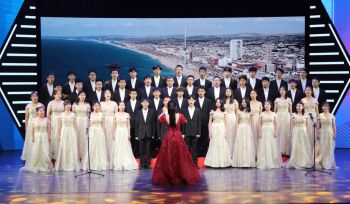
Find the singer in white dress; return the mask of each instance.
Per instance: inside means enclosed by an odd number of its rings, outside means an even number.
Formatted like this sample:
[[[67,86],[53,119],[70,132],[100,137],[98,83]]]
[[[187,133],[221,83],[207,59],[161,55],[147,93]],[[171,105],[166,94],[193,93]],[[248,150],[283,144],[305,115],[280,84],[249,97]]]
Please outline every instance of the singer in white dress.
[[[336,165],[334,152],[335,146],[336,130],[335,119],[334,115],[329,112],[330,108],[328,103],[326,101],[322,106],[323,113],[320,114],[318,118],[318,124],[320,128],[319,131],[319,135],[317,139],[319,140],[319,154],[316,160],[317,161],[317,165],[318,169],[320,167],[324,169],[337,169]]]
[[[82,159],[87,150],[87,136],[88,120],[88,116],[90,112],[91,108],[89,104],[90,103],[85,102],[86,98],[86,96],[85,92],[81,91],[78,94],[78,102],[74,103],[72,110],[76,114],[77,130],[78,145],[79,155],[79,159]]]
[[[57,137],[56,138],[58,129],[57,128],[60,114],[64,111],[64,104],[63,106],[64,101],[60,100],[62,96],[61,91],[55,91],[54,94],[54,100],[50,101],[47,108],[47,115],[49,122],[50,120],[52,137],[50,143],[50,155],[52,159],[56,160],[57,155],[58,151],[59,140]]]
[[[225,103],[224,106],[226,114],[227,124],[230,124],[226,126],[227,130],[225,131],[227,132],[226,139],[230,150],[230,154],[232,155],[234,148],[234,144],[236,136],[237,121],[236,116],[238,108],[238,104],[237,100],[233,99],[233,92],[231,88],[227,88],[226,90],[224,102]]]
[[[93,110],[94,110],[91,114],[90,118],[88,135],[89,141],[88,143],[89,147],[83,159],[83,163],[82,170],[89,170],[89,162],[90,164],[90,170],[108,170],[108,160],[106,147],[106,143],[103,125],[104,125],[104,120],[102,112],[100,112],[100,105],[97,101],[93,105]]]
[[[109,168],[112,168],[113,159],[114,143],[113,139],[114,135],[113,134],[114,130],[113,126],[114,122],[114,115],[118,110],[118,106],[116,102],[112,101],[111,100],[111,92],[107,89],[104,93],[105,101],[101,102],[101,110],[103,114],[104,120],[105,137],[107,150],[107,154],[109,163]]]
[[[32,144],[30,151],[30,154],[27,155],[25,166],[20,169],[20,171],[37,172],[46,172],[52,170],[52,165],[50,157],[49,146],[50,135],[51,133],[49,120],[45,116],[45,108],[42,106],[37,108],[38,116],[34,119],[33,123],[32,132],[32,136],[31,140]]]
[[[125,106],[124,102],[120,102],[118,107],[119,111],[115,115],[114,130],[114,148],[113,157],[112,170],[133,170],[138,169],[138,164],[133,154],[131,146],[130,137],[130,118],[129,114],[125,112]]]
[[[37,112],[36,108],[45,106],[43,104],[38,102],[39,96],[38,98],[38,94],[36,91],[31,93],[31,103],[27,104],[27,105],[25,108],[25,140],[22,152],[21,159],[25,161],[30,153],[32,142],[32,130],[34,122],[35,117],[37,116]]]
[[[223,103],[220,99],[216,99],[215,108],[215,112],[213,109],[210,113],[209,124],[208,123],[209,129],[209,133],[210,141],[208,151],[204,163],[206,166],[219,168],[228,167],[232,165],[232,161],[230,152],[228,144],[225,137],[226,133],[226,114],[223,110]]]
[[[291,152],[291,156],[286,166],[286,168],[295,168],[297,169],[310,168],[312,164],[312,159],[311,161],[312,156],[311,147],[309,141],[309,139],[307,133],[307,129],[308,117],[305,115],[303,115],[303,105],[300,101],[296,106],[296,109],[297,113],[293,115],[291,119],[292,137]]]
[[[258,134],[259,126],[259,117],[262,111],[262,104],[261,102],[257,100],[257,93],[253,88],[250,93],[251,100],[250,101],[250,112],[252,115],[252,119],[251,126],[252,132],[254,139],[255,153],[257,153],[258,146],[259,142],[259,132]]]
[[[276,121],[277,115],[270,110],[272,105],[271,101],[267,100],[264,105],[266,111],[262,112],[259,119],[259,134],[260,138],[259,143],[257,157],[257,168],[262,169],[271,169],[280,168],[282,165],[282,159],[279,150],[277,142],[277,119]]]
[[[60,142],[59,145],[57,159],[55,165],[55,171],[79,171],[80,167],[78,155],[77,127],[75,114],[71,110],[71,104],[69,100],[66,100],[64,103],[65,111],[60,115],[57,134]]]

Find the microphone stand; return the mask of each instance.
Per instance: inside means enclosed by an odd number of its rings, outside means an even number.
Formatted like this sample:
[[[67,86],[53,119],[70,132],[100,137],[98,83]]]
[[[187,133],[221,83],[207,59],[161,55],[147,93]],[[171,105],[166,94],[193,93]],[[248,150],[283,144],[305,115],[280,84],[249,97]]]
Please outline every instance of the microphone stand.
[[[87,148],[88,164],[88,168],[87,172],[83,173],[79,175],[76,175],[75,178],[77,178],[82,176],[88,174],[90,180],[91,173],[92,174],[97,175],[104,177],[104,175],[103,174],[97,173],[91,170],[90,161],[90,156],[89,143],[90,145],[89,138],[89,130],[90,120],[91,112],[89,112],[88,117],[88,125],[86,129],[87,141],[88,143]]]
[[[313,125],[313,140],[314,138],[313,145],[313,166],[310,168],[308,168],[305,174],[305,176],[312,175],[314,177],[316,176],[312,174],[314,173],[317,172],[323,173],[329,175],[333,174],[332,173],[321,169],[316,169],[316,137],[316,130],[317,124],[314,120],[312,113],[309,113],[309,115]]]

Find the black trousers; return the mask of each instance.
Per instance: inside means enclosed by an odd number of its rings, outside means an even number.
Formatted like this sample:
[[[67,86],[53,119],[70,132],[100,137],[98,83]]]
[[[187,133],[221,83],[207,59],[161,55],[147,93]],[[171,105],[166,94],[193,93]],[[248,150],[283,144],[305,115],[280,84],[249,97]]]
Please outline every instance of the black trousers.
[[[208,149],[209,143],[209,132],[207,124],[206,126],[201,126],[201,134],[199,138],[198,139],[197,152],[198,156],[200,156],[205,157]]]
[[[136,140],[135,135],[135,127],[131,127],[130,130],[131,140],[130,138],[133,153],[135,157],[138,157],[139,155],[139,142],[140,141]]]
[[[192,151],[192,159],[195,165],[197,165],[197,144],[198,138],[195,136],[185,136],[185,142],[188,148],[188,149]]]
[[[151,143],[152,139],[147,137],[148,136],[144,136],[144,138],[139,138],[139,147],[140,159],[141,167],[145,167],[145,166],[149,167],[150,163],[151,151]]]

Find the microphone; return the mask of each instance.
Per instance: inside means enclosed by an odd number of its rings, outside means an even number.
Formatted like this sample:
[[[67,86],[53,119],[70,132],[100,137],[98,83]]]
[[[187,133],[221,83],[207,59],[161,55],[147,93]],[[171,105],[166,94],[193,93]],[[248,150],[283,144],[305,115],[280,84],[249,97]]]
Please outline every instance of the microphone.
[[[309,113],[310,119],[313,120],[314,119],[312,113]]]

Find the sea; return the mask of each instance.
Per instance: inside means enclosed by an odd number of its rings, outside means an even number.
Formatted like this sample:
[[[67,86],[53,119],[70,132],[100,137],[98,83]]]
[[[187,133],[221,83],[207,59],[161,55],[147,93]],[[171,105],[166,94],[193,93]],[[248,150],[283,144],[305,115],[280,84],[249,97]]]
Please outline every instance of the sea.
[[[104,81],[110,79],[110,71],[109,64],[117,64],[121,66],[120,71],[120,75],[127,79],[129,79],[128,71],[129,67],[136,67],[138,73],[137,78],[142,79],[146,75],[153,75],[152,67],[155,65],[160,65],[163,69],[161,75],[165,76],[174,74],[174,70],[167,67],[162,64],[157,60],[147,55],[135,51],[114,46],[115,45],[106,44],[94,41],[80,40],[64,39],[42,38],[41,45],[42,81],[46,82],[46,75],[51,72],[55,73],[55,82],[61,84],[67,83],[67,73],[71,70],[75,71],[79,80],[88,81],[88,70],[95,69],[97,74],[97,79],[100,79]]]

